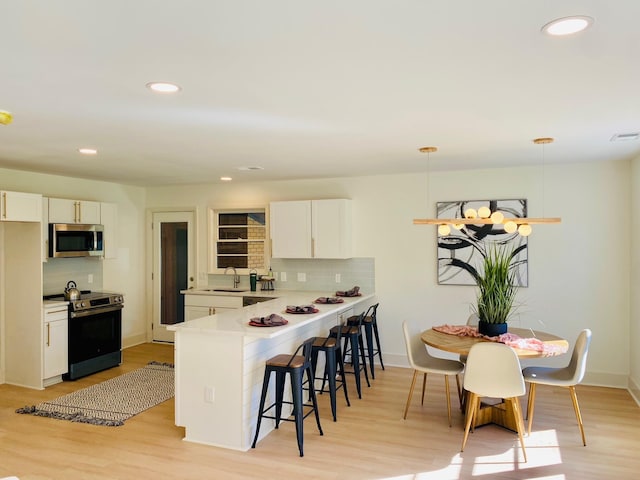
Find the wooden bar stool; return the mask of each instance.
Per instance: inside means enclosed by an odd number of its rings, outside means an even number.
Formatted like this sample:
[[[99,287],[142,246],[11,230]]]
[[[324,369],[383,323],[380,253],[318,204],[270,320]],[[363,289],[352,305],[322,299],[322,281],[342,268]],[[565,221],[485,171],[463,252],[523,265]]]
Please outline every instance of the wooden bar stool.
[[[314,411],[319,433],[323,435],[320,422],[313,380],[313,374],[311,364],[311,355],[314,338],[308,338],[296,350],[293,355],[283,354],[270,358],[266,363],[258,417],[255,436],[251,448],[255,448],[259,433],[262,418],[274,419],[277,430],[281,421],[288,421],[295,422],[297,439],[300,456],[303,457],[303,420]],[[271,372],[276,373],[276,398],[274,403],[265,408],[265,404]],[[291,386],[293,401],[285,401],[283,398],[286,374],[290,375]],[[306,372],[311,404],[304,404],[303,377]],[[284,404],[293,405],[293,418],[282,418],[282,408]],[[275,406],[275,416],[266,414]],[[310,408],[305,414],[304,407]]]
[[[342,337],[342,328],[338,328],[336,337],[315,337],[312,346],[312,355],[311,360],[313,375],[316,380],[322,379],[322,388],[318,391],[321,395],[325,390],[325,385],[328,379],[330,398],[333,420],[337,421],[337,390],[341,388],[343,389],[347,406],[350,406],[345,378],[345,372],[341,345]],[[316,370],[319,351],[325,353],[325,365],[324,372],[322,377],[317,377]],[[338,373],[340,376],[340,381],[336,380]],[[340,327],[345,326],[342,323]]]
[[[354,374],[358,396],[361,399],[361,381],[360,372],[364,371],[367,386],[370,387],[367,365],[365,357],[362,333],[362,322],[366,313],[364,311],[359,317],[358,322],[354,325],[341,325],[335,326],[330,329],[330,336],[337,337],[339,331],[344,339],[343,344],[343,362],[346,363],[346,357],[349,356],[353,370],[344,372]]]
[[[377,310],[379,303],[377,303],[369,307],[366,312],[362,324],[365,330],[366,343],[369,360],[369,367],[372,379],[375,379],[374,364],[374,359],[377,354],[383,371],[385,369],[381,353],[379,334],[377,323]],[[348,317],[347,322],[348,325],[357,325],[359,315]]]

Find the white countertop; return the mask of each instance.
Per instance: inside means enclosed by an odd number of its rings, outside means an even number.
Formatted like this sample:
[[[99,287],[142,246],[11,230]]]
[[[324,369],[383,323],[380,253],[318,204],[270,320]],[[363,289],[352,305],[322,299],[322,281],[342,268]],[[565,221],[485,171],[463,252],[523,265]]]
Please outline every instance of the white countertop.
[[[254,291],[239,289],[235,290],[233,289],[223,290],[225,287],[217,287],[217,290],[212,287],[206,287],[204,288],[181,290],[180,293],[183,294],[203,296],[211,296],[242,297],[246,296],[251,297],[266,297],[270,298],[275,297],[280,297],[288,295],[292,293],[292,291],[280,290],[260,290]],[[325,291],[322,296],[328,296]]]
[[[69,301],[59,300],[43,300],[43,308],[46,309],[61,307],[67,308],[69,303]]]
[[[167,325],[167,330],[214,334],[219,333],[266,338],[273,338],[293,329],[314,321],[350,308],[354,304],[372,299],[376,295],[364,293],[358,297],[343,297],[344,302],[337,304],[312,304],[317,297],[335,296],[335,292],[317,291],[287,291],[283,290],[275,291],[239,292],[212,292],[194,289],[183,291],[188,294],[205,295],[240,296],[253,296],[276,297],[275,299],[238,309],[226,311],[175,325]],[[268,316],[274,312],[289,321],[287,325],[275,327],[253,327],[248,324],[251,318]],[[291,314],[285,313],[286,305],[310,305],[314,305],[320,312],[312,314]],[[361,313],[358,311],[353,314]]]

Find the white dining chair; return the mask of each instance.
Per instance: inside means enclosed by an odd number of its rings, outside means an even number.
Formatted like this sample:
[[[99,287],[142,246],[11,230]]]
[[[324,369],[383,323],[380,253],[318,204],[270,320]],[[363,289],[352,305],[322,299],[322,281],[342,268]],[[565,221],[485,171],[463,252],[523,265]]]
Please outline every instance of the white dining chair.
[[[464,365],[459,361],[440,358],[431,356],[428,352],[426,346],[421,340],[419,331],[414,331],[405,320],[403,323],[403,329],[408,359],[410,366],[414,369],[412,381],[405,408],[403,418],[406,419],[418,374],[423,372],[422,395],[421,403],[423,406],[426,387],[427,374],[430,373],[444,375],[448,414],[449,427],[451,427],[452,423],[451,418],[451,408],[449,378],[450,375],[455,375],[459,400],[461,397],[461,388],[459,378],[459,374],[464,370]]]
[[[527,459],[523,436],[524,425],[518,397],[525,394],[525,385],[518,356],[512,348],[504,344],[493,342],[482,342],[474,345],[470,350],[467,360],[464,378],[464,388],[467,392],[467,404],[464,433],[461,451],[464,451],[470,430],[480,407],[482,397],[502,398],[511,405],[525,463]]]
[[[542,367],[534,366],[523,369],[524,380],[530,385],[527,407],[528,433],[530,435],[533,420],[536,386],[538,384],[567,387],[570,393],[576,417],[582,437],[583,445],[586,446],[586,439],[584,431],[583,422],[578,402],[575,386],[582,382],[585,373],[587,357],[592,335],[591,329],[584,329],[579,334],[575,344],[569,364],[564,368]]]

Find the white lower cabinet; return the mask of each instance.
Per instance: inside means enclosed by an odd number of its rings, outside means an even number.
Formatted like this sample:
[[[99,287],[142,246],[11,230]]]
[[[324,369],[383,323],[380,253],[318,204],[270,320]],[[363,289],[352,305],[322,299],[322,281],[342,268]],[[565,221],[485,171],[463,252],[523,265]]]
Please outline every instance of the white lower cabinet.
[[[53,307],[44,309],[43,336],[43,371],[44,387],[62,381],[62,375],[68,372],[68,310],[66,305],[63,307]]]
[[[193,295],[185,294],[185,321],[187,321],[219,313],[223,311],[242,308],[243,304],[243,299],[239,296],[198,295]]]

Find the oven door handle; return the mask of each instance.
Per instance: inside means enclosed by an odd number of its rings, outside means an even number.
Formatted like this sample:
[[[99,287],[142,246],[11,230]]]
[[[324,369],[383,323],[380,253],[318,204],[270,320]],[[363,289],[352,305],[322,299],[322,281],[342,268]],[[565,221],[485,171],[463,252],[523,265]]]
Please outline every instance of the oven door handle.
[[[111,305],[103,307],[94,308],[87,310],[83,310],[76,312],[71,312],[70,315],[71,318],[79,318],[115,311],[121,310],[124,306],[120,304],[121,305]]]

